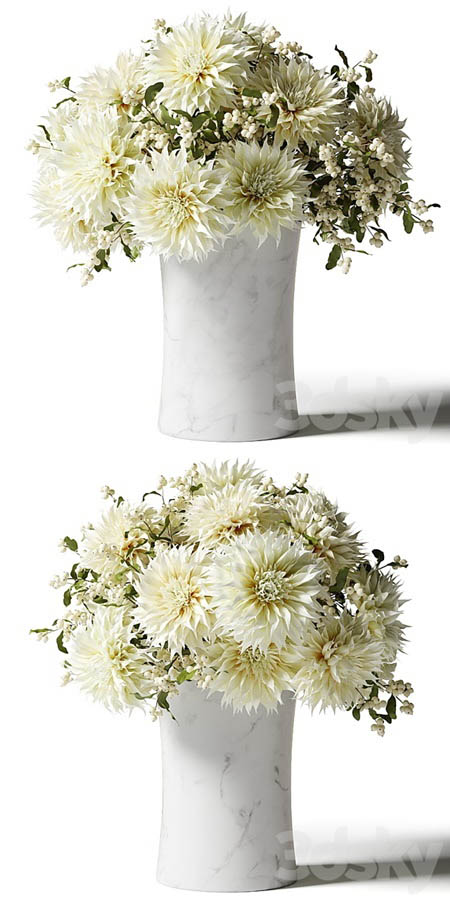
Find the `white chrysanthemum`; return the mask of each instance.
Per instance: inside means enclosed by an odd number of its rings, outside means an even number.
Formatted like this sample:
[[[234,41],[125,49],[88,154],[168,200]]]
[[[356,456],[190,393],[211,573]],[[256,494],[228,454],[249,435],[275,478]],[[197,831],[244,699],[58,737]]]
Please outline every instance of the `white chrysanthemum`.
[[[223,694],[223,704],[231,706],[236,713],[244,709],[249,713],[262,705],[269,711],[275,710],[281,698],[283,691],[289,690],[292,671],[290,659],[285,650],[271,646],[264,652],[259,649],[245,648],[233,638],[223,637],[208,646],[206,650],[207,666],[212,676],[207,688],[212,692],[217,691]]]
[[[383,644],[372,637],[360,620],[345,613],[340,618],[326,617],[320,620],[317,625],[312,622],[306,624],[302,639],[293,648],[291,661],[296,670],[293,680],[297,695],[313,709],[319,704],[322,710],[330,706],[332,709],[349,707],[362,699],[359,690],[381,670],[383,659]]]
[[[381,140],[385,146],[385,152],[394,158],[385,169],[377,160],[371,160],[371,167],[376,169],[378,175],[386,175],[386,169],[400,179],[404,179],[407,175],[410,166],[409,161],[410,151],[405,149],[405,142],[409,138],[403,130],[406,120],[400,120],[397,111],[393,110],[391,103],[385,98],[377,98],[373,95],[363,92],[355,98],[355,107],[351,109],[349,116],[349,127],[362,141],[369,142],[376,137]]]
[[[287,536],[269,532],[255,535],[233,543],[225,555],[218,558],[212,574],[218,628],[230,633],[244,645],[267,650],[271,644],[280,649],[288,639],[295,641],[301,637],[304,629],[305,618],[315,610],[314,602],[321,589],[320,578],[323,572],[321,564],[297,542],[293,544]]]
[[[143,707],[142,701],[138,699],[136,693],[143,697],[155,689],[151,680],[146,676],[149,672],[149,665],[143,653],[131,641],[133,637],[132,627],[129,617],[119,608],[106,608],[98,611],[93,621],[86,627],[80,627],[75,630],[69,643],[68,656],[72,676],[80,684],[81,688],[110,709],[117,711],[121,711],[129,707]]]
[[[210,587],[208,575],[208,564],[204,556],[197,554],[186,548],[172,548],[165,552],[157,555],[145,572],[139,584],[138,606],[134,613],[136,620],[144,630],[160,644],[167,642],[171,651],[180,653],[185,645],[191,650],[197,649],[210,634],[213,622],[213,617],[210,601]]]
[[[242,481],[234,485],[229,485],[219,490],[212,490],[204,495],[195,495],[186,508],[185,523],[185,532],[188,539],[191,543],[199,542],[202,546],[213,548],[222,543],[249,532],[253,532],[260,524],[260,519],[263,513],[263,505],[256,488],[251,482]]]
[[[115,109],[110,108],[104,111],[96,110],[83,114],[65,129],[64,139],[56,144],[52,161],[59,169],[61,180],[61,193],[66,205],[73,208],[84,221],[93,219],[100,225],[111,222],[112,212],[121,219],[123,212],[123,203],[129,191],[131,177],[140,151],[131,137],[133,126],[120,117]]]
[[[83,108],[93,108],[105,109],[113,104],[126,109],[132,104],[142,100],[149,83],[148,64],[145,54],[136,55],[131,52],[125,52],[118,55],[115,67],[109,68],[98,68],[90,75],[82,80],[77,95]]]
[[[113,505],[103,514],[101,519],[95,527],[87,531],[80,554],[80,559],[83,566],[91,569],[95,572],[101,574],[109,573],[118,566],[129,549],[130,537],[126,535],[134,526],[134,519],[128,508],[123,504],[119,506]]]
[[[52,227],[56,238],[64,248],[71,247],[75,251],[81,251],[87,248],[93,226],[92,222],[83,220],[67,199],[62,190],[62,182],[58,169],[52,165],[45,165],[41,169],[33,190],[33,197],[36,203],[36,216],[42,225],[48,225]]]
[[[273,147],[266,143],[261,147],[255,142],[250,143],[238,142],[234,146],[228,145],[220,156],[219,170],[225,186],[222,195],[226,210],[235,223],[234,232],[238,232],[249,226],[257,238],[260,245],[270,234],[279,241],[282,227],[292,229],[298,227],[298,222],[302,217],[302,204],[307,191],[307,184],[297,163],[288,151]]]
[[[196,471],[198,482],[202,486],[198,489],[198,493],[203,495],[213,490],[221,490],[229,486],[234,486],[242,482],[247,482],[256,486],[260,486],[264,476],[263,472],[257,469],[254,463],[249,460],[241,464],[237,460],[233,463],[227,461],[220,464],[215,463],[211,465],[201,463],[197,466]]]
[[[236,33],[238,33],[242,40],[247,43],[251,52],[254,56],[258,56],[262,40],[263,31],[267,28],[266,24],[254,25],[247,20],[247,13],[241,13],[235,16],[232,13],[229,9],[223,17],[222,21],[225,29],[233,33],[236,40]]]
[[[254,81],[259,89],[277,97],[275,102],[280,109],[275,132],[278,140],[287,142],[289,147],[296,147],[302,140],[310,147],[316,143],[323,144],[331,140],[340,121],[342,113],[342,91],[336,80],[313,67],[309,61],[298,62],[294,57],[288,63],[282,60],[263,70],[261,75],[257,69]],[[270,114],[270,106],[261,108],[266,114]]]
[[[168,34],[160,35],[149,62],[151,82],[162,82],[164,86],[157,98],[171,109],[183,109],[191,114],[197,109],[214,111],[220,107],[229,105],[235,85],[241,84],[247,70],[244,47],[241,36],[208,15],[185,22]]]
[[[180,259],[202,260],[224,237],[225,218],[220,208],[218,198],[221,187],[218,177],[210,168],[201,166],[195,161],[187,161],[185,149],[171,155],[165,148],[161,153],[153,152],[150,165],[142,163],[136,168],[131,195],[127,205],[128,214],[132,221],[137,239],[152,244],[156,253],[166,256],[175,255]]]
[[[39,144],[44,146],[39,155],[44,160],[48,159],[48,152],[52,147],[52,142],[55,144],[64,141],[66,130],[80,115],[80,107],[76,100],[71,97],[66,102],[56,107],[51,108],[43,120],[46,130],[50,137],[50,141],[47,140],[44,129],[41,127],[37,135]]]
[[[289,530],[296,538],[303,538],[304,542],[313,550],[315,554],[323,558],[332,580],[336,577],[339,571],[344,567],[354,568],[361,560],[361,544],[358,540],[358,535],[346,521],[345,515],[341,512],[320,492],[311,489],[306,493],[300,493],[287,499],[283,505]]]
[[[363,619],[370,634],[383,643],[385,659],[391,661],[395,659],[404,642],[404,626],[399,617],[400,611],[405,601],[401,596],[399,584],[396,578],[377,570],[367,571],[365,567],[361,566],[352,577],[351,585],[348,592],[350,601],[357,607],[359,617]]]

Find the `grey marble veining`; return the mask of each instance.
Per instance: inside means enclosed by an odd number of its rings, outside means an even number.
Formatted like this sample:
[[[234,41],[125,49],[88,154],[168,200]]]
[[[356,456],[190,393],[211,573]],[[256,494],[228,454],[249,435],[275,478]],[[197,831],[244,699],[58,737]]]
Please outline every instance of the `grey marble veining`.
[[[210,254],[204,262],[178,261],[174,256],[161,263],[164,310],[164,359],[159,424],[162,433],[182,438],[218,441],[249,441],[286,436],[291,419],[294,425],[299,412],[294,407],[286,413],[283,393],[278,387],[289,385],[295,395],[293,352],[293,307],[299,231],[283,230],[279,246],[271,237],[258,248],[256,240],[249,231],[227,240],[223,248]]]
[[[284,694],[284,700],[277,713],[233,714],[231,709],[222,707],[220,694],[209,696],[191,683],[184,683],[172,706],[176,721],[165,715],[160,721],[163,771],[163,801],[160,846],[157,875],[159,882],[172,887],[209,891],[248,891],[275,888],[294,882],[296,874],[292,843],[291,799],[291,751],[295,703],[290,694]]]

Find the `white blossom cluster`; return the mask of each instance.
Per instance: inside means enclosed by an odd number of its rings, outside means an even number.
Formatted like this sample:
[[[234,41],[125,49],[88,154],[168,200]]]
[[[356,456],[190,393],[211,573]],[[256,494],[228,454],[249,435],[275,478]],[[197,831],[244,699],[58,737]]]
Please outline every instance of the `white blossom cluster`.
[[[138,53],[121,53],[112,68],[95,70],[74,88],[69,77],[49,82],[49,90],[63,95],[42,121],[28,148],[39,157],[39,175],[34,192],[40,221],[53,227],[58,242],[82,256],[79,266],[83,285],[91,281],[95,273],[110,268],[112,252],[119,248],[133,262],[146,246],[163,255],[199,260],[221,246],[228,236],[250,226],[259,243],[271,236],[278,240],[281,228],[298,229],[303,222],[314,226],[314,240],[332,244],[326,268],[337,266],[348,273],[353,253],[368,251],[360,247],[366,238],[370,250],[381,247],[388,236],[379,219],[389,212],[402,216],[405,230],[410,233],[417,224],[426,234],[434,229],[425,200],[414,202],[409,191],[410,165],[404,123],[387,100],[374,94],[371,65],[378,55],[370,50],[361,61],[351,66],[344,52],[336,48],[339,61],[327,69],[317,68],[299,42],[283,38],[274,26],[254,26],[243,16],[218,18],[203,13],[173,28],[162,19],[155,19],[153,35]]]
[[[193,680],[206,692],[218,691],[234,710],[276,709],[283,691],[290,691],[311,707],[351,710],[356,720],[367,710],[379,735],[400,711],[410,715],[412,686],[394,677],[397,657],[404,643],[403,602],[395,571],[408,565],[399,555],[385,565],[383,553],[375,549],[371,563],[345,515],[320,492],[311,487],[306,474],[298,474],[291,485],[279,486],[250,462],[195,465],[177,479],[160,478],[157,488],[133,506],[107,486],[101,490],[107,507],[99,521],[84,528],[79,542],[66,535],[60,545],[77,556],[73,567],[51,581],[51,585],[62,592],[63,611],[50,627],[31,631],[44,641],[53,635],[64,658],[64,683],[74,682],[111,709],[149,708],[155,718],[170,707],[170,700],[185,680]]]

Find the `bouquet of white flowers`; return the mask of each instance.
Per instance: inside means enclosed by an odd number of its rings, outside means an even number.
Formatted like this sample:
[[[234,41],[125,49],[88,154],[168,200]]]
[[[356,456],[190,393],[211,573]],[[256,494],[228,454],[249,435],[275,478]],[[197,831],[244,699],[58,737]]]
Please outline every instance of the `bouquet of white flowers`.
[[[85,528],[80,543],[66,535],[61,546],[79,556],[69,571],[51,582],[63,591],[64,612],[50,627],[31,631],[44,640],[53,634],[64,659],[65,681],[73,681],[111,709],[149,709],[155,717],[170,709],[171,698],[184,680],[192,680],[207,693],[217,691],[234,710],[275,709],[286,689],[312,707],[349,709],[357,720],[366,709],[373,720],[372,729],[382,735],[398,710],[412,714],[411,684],[393,678],[396,660],[405,636],[400,614],[403,603],[395,571],[408,565],[399,555],[387,564],[381,551],[374,549],[371,562],[346,517],[320,492],[309,486],[306,475],[298,474],[291,486],[280,487],[250,463],[225,463],[218,465],[195,465],[177,480],[160,479],[157,490],[145,493],[140,504],[133,506],[107,486],[103,490],[109,506],[98,523]]]
[[[276,28],[250,25],[244,16],[217,18],[204,14],[172,28],[157,19],[153,35],[138,53],[121,53],[113,69],[98,69],[74,87],[69,76],[49,85],[65,94],[44,119],[29,147],[39,156],[40,170],[35,192],[39,220],[52,226],[61,244],[81,253],[82,284],[87,284],[96,272],[110,268],[112,250],[121,249],[133,262],[149,244],[161,255],[200,260],[233,234],[250,227],[260,244],[270,235],[279,240],[281,228],[294,229],[304,221],[314,228],[314,241],[332,245],[325,266],[349,271],[352,252],[367,253],[362,243],[379,248],[388,236],[379,219],[388,211],[401,215],[407,234],[418,224],[428,233],[433,227],[425,200],[413,203],[409,188],[410,167],[404,123],[386,98],[377,97],[372,86],[372,63],[377,55],[370,50],[360,62],[350,65],[345,53],[336,46],[336,62],[328,69],[316,69],[309,54],[296,42],[281,40]]]

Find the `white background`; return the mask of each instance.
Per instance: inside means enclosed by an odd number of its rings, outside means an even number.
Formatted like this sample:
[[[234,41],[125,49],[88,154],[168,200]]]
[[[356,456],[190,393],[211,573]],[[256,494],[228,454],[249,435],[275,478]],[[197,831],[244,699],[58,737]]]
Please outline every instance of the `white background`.
[[[135,499],[152,486],[161,471],[176,474],[196,459],[252,456],[283,482],[301,469],[352,515],[370,545],[406,556],[412,564],[405,575],[411,643],[399,671],[416,686],[414,718],[402,717],[382,740],[347,715],[311,717],[305,709],[298,712],[294,758],[294,817],[302,861],[321,863],[392,859],[449,854],[448,730],[449,610],[448,587],[448,429],[318,432],[280,441],[234,447],[177,441],[157,434],[156,426],[161,364],[162,321],[158,261],[149,257],[133,266],[123,259],[84,290],[50,235],[31,222],[30,188],[36,160],[22,150],[55,95],[47,95],[46,81],[87,72],[148,37],[153,17],[162,15],[175,24],[189,12],[185,4],[166,1],[160,8],[144,3],[78,1],[71,5],[43,0],[38,4],[10,4],[2,45],[3,154],[2,175],[3,394],[2,547],[4,553],[2,597],[2,767],[5,864],[0,872],[5,901],[66,901],[181,900],[182,894],[154,884],[160,808],[159,728],[138,714],[130,718],[110,715],[71,688],[59,689],[59,654],[27,637],[28,627],[46,625],[56,614],[59,595],[48,588],[48,579],[68,564],[56,551],[57,540],[99,513],[99,487],[106,482]],[[335,41],[356,61],[370,48],[378,52],[374,82],[408,116],[418,197],[443,203],[434,235],[403,235],[398,219],[389,227],[395,241],[369,258],[359,257],[349,277],[324,271],[325,253],[303,235],[297,290],[296,366],[312,411],[342,409],[349,396],[356,411],[377,402],[382,408],[390,391],[405,400],[417,391],[444,390],[448,382],[448,128],[447,31],[441,2],[330,2],[274,5],[246,0],[251,18],[275,23],[287,38],[299,40],[319,64],[332,64]],[[448,874],[433,879],[327,883],[310,877],[311,890],[299,887],[289,893],[321,900],[361,899],[381,892],[397,900],[421,889],[425,899],[448,888]],[[334,391],[337,377],[348,378],[348,388]],[[179,811],[189,832],[189,812]],[[326,390],[331,400],[317,398]]]

